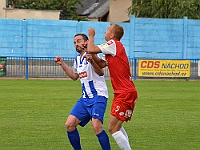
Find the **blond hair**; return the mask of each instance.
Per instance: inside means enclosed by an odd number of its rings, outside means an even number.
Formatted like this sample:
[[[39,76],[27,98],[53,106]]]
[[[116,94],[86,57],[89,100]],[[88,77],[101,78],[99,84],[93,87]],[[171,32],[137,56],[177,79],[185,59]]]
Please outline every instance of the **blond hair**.
[[[123,27],[117,24],[110,24],[113,26],[112,31],[115,36],[116,39],[120,41],[123,35],[124,35],[124,31]]]

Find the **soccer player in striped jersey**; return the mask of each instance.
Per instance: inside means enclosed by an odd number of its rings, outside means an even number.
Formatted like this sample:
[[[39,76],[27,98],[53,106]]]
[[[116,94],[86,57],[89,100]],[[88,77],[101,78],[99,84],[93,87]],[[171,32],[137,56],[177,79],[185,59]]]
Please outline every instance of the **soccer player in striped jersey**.
[[[81,146],[79,133],[77,129],[77,124],[83,127],[91,120],[94,131],[103,150],[111,150],[108,134],[102,129],[102,125],[104,120],[104,114],[106,110],[108,96],[108,92],[106,84],[104,77],[104,73],[102,69],[95,63],[91,54],[88,54],[87,49],[88,37],[84,34],[78,34],[74,36],[74,43],[76,50],[79,54],[76,57],[73,68],[69,67],[62,59],[60,56],[56,56],[55,62],[60,65],[67,75],[73,80],[81,79],[80,80],[82,87],[82,95],[78,101],[76,102],[69,115],[65,123],[67,132],[68,138],[74,150],[82,150]]]
[[[88,52],[92,54],[101,53],[105,54],[105,60],[94,57],[93,58],[95,61],[101,68],[107,65],[110,73],[110,77],[113,89],[114,89],[114,98],[112,104],[109,124],[108,129],[112,135],[119,147],[123,150],[131,150],[129,140],[127,134],[122,125],[123,123],[128,121],[131,119],[135,104],[138,97],[136,88],[131,78],[130,68],[128,58],[125,49],[123,45],[120,41],[124,33],[124,28],[116,24],[111,24],[108,28],[105,33],[105,37],[106,43],[95,46],[94,41],[95,31],[93,27],[88,30],[89,39],[88,46]]]

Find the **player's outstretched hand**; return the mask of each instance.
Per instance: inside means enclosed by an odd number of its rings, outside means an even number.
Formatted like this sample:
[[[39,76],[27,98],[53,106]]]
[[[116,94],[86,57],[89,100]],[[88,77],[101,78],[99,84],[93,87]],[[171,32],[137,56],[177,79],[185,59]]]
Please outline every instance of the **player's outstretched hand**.
[[[95,29],[93,28],[89,28],[88,33],[89,36],[94,36],[95,34]]]
[[[59,56],[55,56],[57,57],[53,60],[58,64],[61,65],[63,61],[61,57]]]

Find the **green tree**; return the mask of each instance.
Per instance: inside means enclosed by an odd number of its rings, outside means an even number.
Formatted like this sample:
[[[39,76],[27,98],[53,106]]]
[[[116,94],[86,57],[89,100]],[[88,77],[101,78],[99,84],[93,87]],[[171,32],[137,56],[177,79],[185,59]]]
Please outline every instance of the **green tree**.
[[[79,20],[77,21],[86,20],[88,19],[84,18],[83,18],[79,16],[76,12],[76,11],[78,8],[78,6],[82,6],[81,0],[9,0],[8,3],[10,5],[15,8],[24,9],[29,9],[46,10],[61,10],[60,15],[60,19],[65,20]]]
[[[186,16],[190,19],[200,19],[200,0],[132,0],[132,6],[128,8],[128,12],[129,16],[131,14],[135,15],[135,17],[140,17],[159,18],[182,18],[185,16]]]
[[[66,20],[79,20],[77,21],[85,20],[85,21],[88,19],[80,17],[76,12],[76,11],[78,7],[78,5],[82,6],[81,0],[61,0],[63,1],[63,5],[61,10],[62,10],[60,15],[60,19],[64,20],[68,19]]]

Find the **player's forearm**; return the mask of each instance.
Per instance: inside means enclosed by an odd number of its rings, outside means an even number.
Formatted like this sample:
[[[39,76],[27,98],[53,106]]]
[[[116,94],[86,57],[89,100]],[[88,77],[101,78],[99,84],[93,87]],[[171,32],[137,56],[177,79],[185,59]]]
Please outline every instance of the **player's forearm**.
[[[89,38],[87,50],[88,50],[88,53],[94,54],[94,51],[93,50],[95,46],[94,43],[94,36],[90,36]]]
[[[100,68],[102,68],[106,67],[107,63],[106,65],[106,61],[93,54],[92,57],[93,59]]]
[[[77,80],[78,79],[78,75],[74,73],[72,69],[66,64],[63,62],[61,65],[62,68],[69,77],[73,80]]]
[[[103,76],[104,74],[103,70],[96,64],[94,60],[91,62],[90,62],[93,67],[94,71],[100,76]]]

